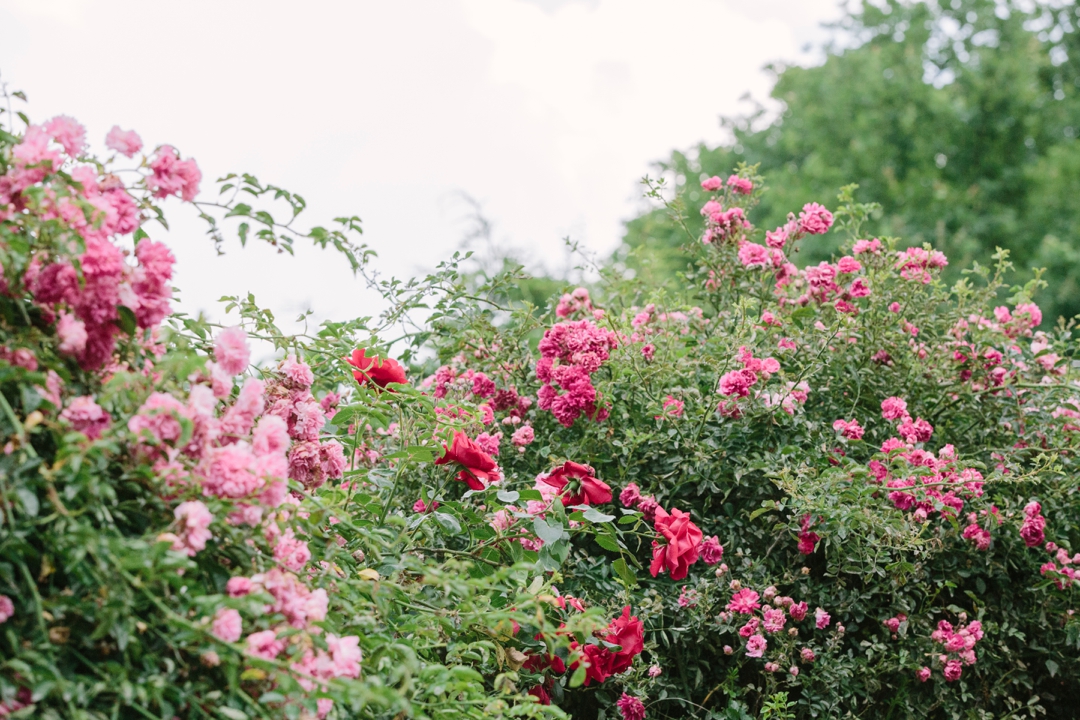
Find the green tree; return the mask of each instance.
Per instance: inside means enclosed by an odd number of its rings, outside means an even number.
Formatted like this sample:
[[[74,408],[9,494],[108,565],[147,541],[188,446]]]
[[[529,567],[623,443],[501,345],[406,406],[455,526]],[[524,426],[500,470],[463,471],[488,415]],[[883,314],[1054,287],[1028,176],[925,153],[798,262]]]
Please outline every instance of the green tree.
[[[698,210],[706,199],[698,180],[715,174],[724,177],[740,162],[756,164],[772,189],[751,221],[768,229],[784,223],[787,214],[812,201],[829,203],[840,186],[852,180],[860,185],[859,198],[882,203],[876,226],[883,235],[903,236],[908,244],[931,243],[950,257],[953,279],[974,260],[986,264],[997,247],[1007,248],[1021,271],[1046,266],[1049,285],[1038,297],[1048,323],[1080,313],[1079,205],[1074,201],[1080,184],[1080,40],[1080,10],[1071,3],[1038,4],[1004,0],[901,1],[883,0],[852,10],[836,25],[837,41],[827,49],[827,60],[818,67],[773,67],[778,79],[771,96],[783,104],[783,111],[769,123],[764,108],[749,116],[722,119],[734,138],[730,143],[675,152],[659,168],[674,178],[690,234],[699,235],[703,225]],[[617,258],[650,282],[670,282],[687,263],[679,247],[688,236],[664,211],[653,211],[631,221]],[[826,259],[839,243],[830,235],[803,249],[798,264]]]

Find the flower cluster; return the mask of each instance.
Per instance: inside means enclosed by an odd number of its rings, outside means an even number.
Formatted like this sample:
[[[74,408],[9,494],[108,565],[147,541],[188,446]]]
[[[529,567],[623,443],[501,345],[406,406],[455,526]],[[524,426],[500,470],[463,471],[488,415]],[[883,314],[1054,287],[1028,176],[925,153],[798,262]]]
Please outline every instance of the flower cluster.
[[[1020,535],[1025,544],[1029,547],[1035,547],[1043,544],[1045,537],[1044,531],[1046,523],[1046,519],[1042,514],[1042,507],[1040,503],[1036,501],[1031,501],[1023,509],[1024,519],[1020,531]]]
[[[988,551],[991,544],[992,538],[990,530],[979,523],[980,514],[985,518],[994,518],[998,524],[1002,523],[998,509],[993,505],[988,509],[982,509],[978,513],[972,512],[968,513],[967,518],[968,523],[962,531],[962,537],[971,542],[978,551]]]
[[[31,211],[48,220],[56,219],[83,244],[84,250],[74,257],[45,246],[36,249],[20,279],[49,324],[55,324],[62,352],[76,358],[84,370],[101,368],[111,357],[120,332],[151,331],[151,335],[170,311],[173,256],[165,245],[145,237],[138,238],[133,255],[138,264],[129,264],[116,238],[136,232],[142,223],[138,202],[114,175],[100,175],[93,165],[74,165],[84,146],[85,129],[71,118],[58,117],[42,126],[31,125],[12,153],[15,161],[0,179],[0,221],[19,211]],[[185,187],[192,199],[198,189],[198,178]],[[31,192],[32,187],[43,184],[45,192]],[[153,175],[146,180],[148,189],[153,188]],[[64,169],[69,175],[70,181],[58,174]],[[199,173],[192,160],[189,166]],[[129,326],[126,317],[135,320]]]
[[[536,376],[543,384],[537,394],[539,409],[551,411],[561,424],[570,428],[581,414],[598,421],[605,420],[609,412],[599,404],[599,396],[590,378],[609,357],[611,352],[617,345],[617,338],[613,332],[601,329],[588,320],[556,324],[546,331],[539,344],[541,357],[536,366]]]
[[[747,397],[750,393],[750,388],[757,383],[759,379],[768,380],[771,375],[780,372],[780,364],[776,359],[771,357],[762,359],[755,358],[750,350],[744,346],[739,348],[738,359],[743,365],[743,369],[728,372],[720,378],[718,386],[719,393],[728,397]]]
[[[563,294],[556,307],[556,316],[560,318],[567,318],[577,315],[590,316],[596,319],[602,318],[604,314],[603,310],[594,307],[592,303],[588,289],[582,287],[578,287],[570,293]]]
[[[336,412],[337,395],[331,392],[318,401],[313,395],[311,389],[314,376],[307,364],[290,355],[278,365],[278,371],[266,386],[267,414],[283,419],[293,442],[289,454],[289,475],[310,490],[315,490],[327,481],[342,478],[347,462],[342,444],[336,440],[322,440],[319,434]]]
[[[723,628],[735,629],[737,633],[745,642],[745,655],[750,658],[763,658],[769,647],[769,637],[786,638],[782,643],[790,646],[784,649],[777,649],[776,658],[781,661],[787,652],[795,652],[797,647],[800,658],[807,663],[816,661],[816,652],[808,645],[789,645],[799,635],[799,631],[794,625],[806,619],[809,613],[807,602],[797,602],[791,597],[780,595],[774,586],[768,586],[761,594],[749,587],[743,587],[739,580],[732,580],[729,587],[734,591],[719,619]],[[818,607],[813,617],[814,627],[821,631],[831,624],[830,614]],[[779,668],[779,664],[770,661],[767,671],[774,672]],[[843,634],[842,626],[837,626],[837,633]],[[790,619],[793,627],[787,627]],[[731,649],[725,645],[725,653]]]
[[[984,634],[981,622],[976,620],[955,627],[948,621],[940,620],[930,639],[942,646],[943,652],[937,656],[946,681],[952,682],[961,678],[963,666],[974,665],[977,659],[974,649],[977,642],[982,639]],[[925,678],[920,673],[920,679],[924,680],[930,678],[927,672]],[[966,615],[961,614],[961,623],[966,619]]]
[[[902,624],[906,623],[908,619],[906,614],[902,613],[897,613],[896,615],[883,621],[885,628],[890,632],[892,639],[896,639]]]
[[[703,206],[701,213],[707,218],[708,228],[702,238],[703,243],[723,242],[735,239],[743,231],[752,228],[746,217],[743,207],[735,206],[725,210],[720,202],[711,200]]]
[[[321,631],[317,624],[326,618],[328,610],[328,596],[324,589],[311,590],[292,573],[273,570],[248,577],[234,576],[227,582],[227,592],[231,598],[241,598],[251,595],[267,597],[270,601],[263,606],[263,624],[268,618],[271,628],[248,633],[245,641],[246,651],[250,656],[273,661],[286,654],[291,644],[299,638],[289,628],[304,631],[310,635],[318,635]],[[326,650],[308,644],[289,665],[302,687],[309,691],[316,689],[319,680],[359,677],[362,657],[357,636],[338,637],[330,633],[325,637]],[[220,610],[213,624],[214,634],[227,642],[236,642],[242,635],[242,619],[235,609]],[[319,716],[324,717],[332,706],[332,702],[319,700]]]
[[[1053,578],[1057,587],[1061,590],[1080,584],[1080,552],[1070,556],[1068,551],[1052,542],[1047,542],[1045,548],[1053,556],[1054,560],[1044,563],[1040,568],[1040,575],[1049,575]]]
[[[930,283],[932,279],[931,270],[939,270],[949,265],[946,256],[939,251],[926,249],[921,247],[912,247],[897,253],[897,260],[894,268],[900,271],[900,276],[906,280],[920,282],[924,284]]]

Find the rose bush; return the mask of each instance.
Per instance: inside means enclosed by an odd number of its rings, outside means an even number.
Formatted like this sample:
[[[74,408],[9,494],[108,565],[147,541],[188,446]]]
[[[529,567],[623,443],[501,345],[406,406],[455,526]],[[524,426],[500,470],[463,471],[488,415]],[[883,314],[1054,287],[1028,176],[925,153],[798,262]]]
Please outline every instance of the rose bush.
[[[934,250],[870,236],[869,212],[846,188],[833,211],[813,202],[765,233],[751,224],[764,180],[746,166],[729,178],[702,178],[706,232],[687,241],[682,293],[648,287],[619,267],[603,268],[594,287],[573,289],[544,309],[514,299],[519,268],[479,278],[456,256],[428,277],[400,283],[371,277],[356,217],[300,231],[304,199],[247,175],[222,178],[217,200],[202,200],[199,166],[169,145],[145,152],[138,134],[113,128],[103,157],[90,154],[80,124],[62,117],[0,132],[0,430],[0,717],[606,717],[641,718],[1066,716],[1080,690],[1074,596],[1080,562],[1075,464],[1080,415],[1071,323],[1040,330],[1041,312],[1030,300],[1040,280],[1009,289],[1007,254],[949,288],[937,279],[948,259]],[[251,296],[226,301],[237,320],[226,328],[170,310],[172,255],[152,234],[173,201],[196,209],[220,246],[227,230],[290,251],[300,237],[335,250],[388,299],[382,316],[325,323],[314,332],[289,336]],[[846,232],[842,257],[801,269],[789,259],[818,234]],[[250,365],[253,340],[275,347],[279,360],[261,368]]]

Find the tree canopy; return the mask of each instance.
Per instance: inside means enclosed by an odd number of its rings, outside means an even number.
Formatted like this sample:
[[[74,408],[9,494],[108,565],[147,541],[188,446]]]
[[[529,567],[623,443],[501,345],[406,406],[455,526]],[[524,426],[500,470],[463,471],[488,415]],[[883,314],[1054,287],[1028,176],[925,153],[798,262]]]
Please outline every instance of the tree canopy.
[[[1027,273],[1045,266],[1048,285],[1037,297],[1048,323],[1080,313],[1080,207],[1073,200],[1080,188],[1080,56],[1079,9],[1071,3],[1036,3],[1013,0],[965,0],[918,2],[884,0],[850,10],[836,26],[836,37],[820,67],[772,66],[778,77],[772,96],[783,108],[771,122],[764,107],[747,116],[722,119],[733,140],[714,148],[704,144],[674,153],[658,166],[674,179],[690,233],[699,236],[704,223],[698,211],[707,198],[698,179],[727,173],[740,162],[756,164],[772,190],[750,221],[767,229],[784,224],[787,214],[810,201],[828,202],[846,182],[859,183],[858,198],[882,204],[874,226],[884,235],[904,237],[907,244],[931,243],[951,259],[947,280],[975,261],[986,265],[997,247],[1007,249],[1018,268]],[[650,280],[669,283],[687,263],[677,247],[687,239],[685,231],[663,211],[652,211],[632,220],[616,258]],[[830,257],[840,240],[825,238],[794,260],[801,265]]]

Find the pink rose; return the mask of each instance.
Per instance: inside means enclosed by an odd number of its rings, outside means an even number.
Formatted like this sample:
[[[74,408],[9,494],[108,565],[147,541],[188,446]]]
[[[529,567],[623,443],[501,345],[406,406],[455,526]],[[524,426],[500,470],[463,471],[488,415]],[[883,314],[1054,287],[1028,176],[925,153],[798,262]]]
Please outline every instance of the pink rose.
[[[651,576],[656,577],[662,569],[669,570],[672,580],[679,580],[686,577],[689,567],[698,560],[703,537],[701,530],[691,521],[689,514],[673,508],[670,513],[658,507],[655,516],[654,527],[666,541],[666,545],[654,541],[652,562],[650,568]]]

